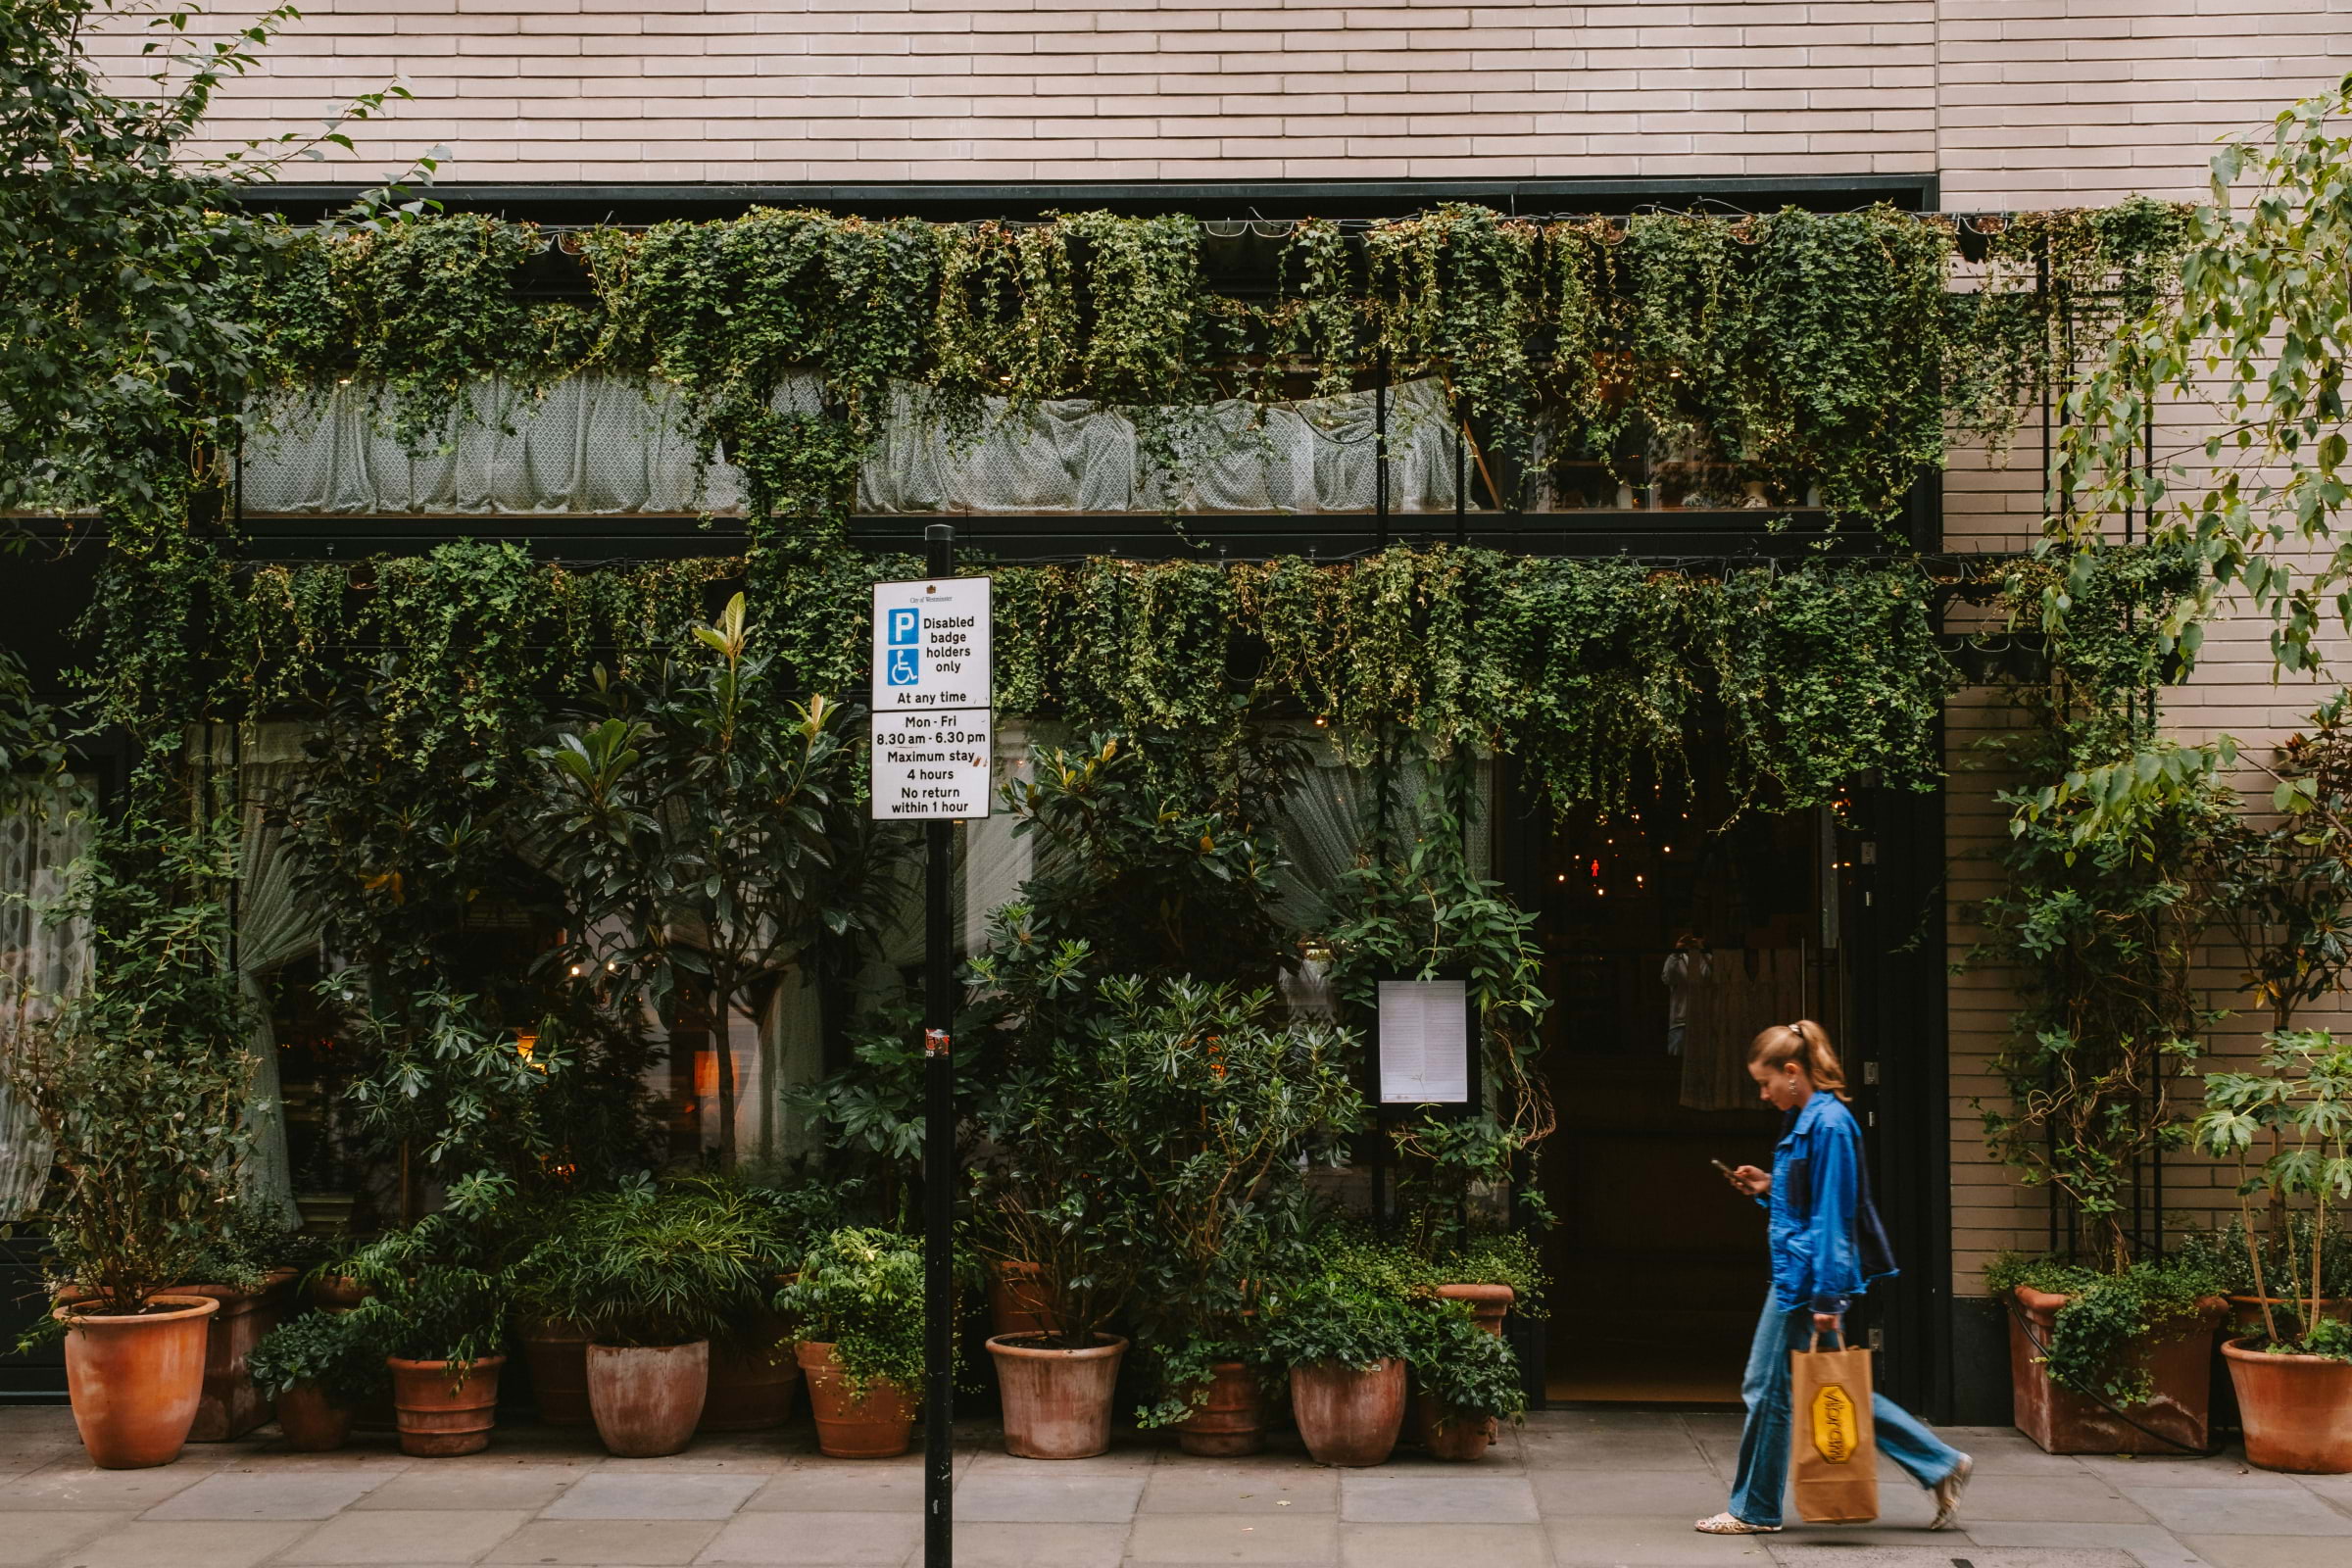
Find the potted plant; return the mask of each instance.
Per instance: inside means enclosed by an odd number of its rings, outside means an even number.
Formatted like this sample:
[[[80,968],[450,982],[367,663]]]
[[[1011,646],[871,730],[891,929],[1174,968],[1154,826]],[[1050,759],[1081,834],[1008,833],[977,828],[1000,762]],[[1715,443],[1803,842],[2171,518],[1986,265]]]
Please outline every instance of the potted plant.
[[[280,1324],[262,1337],[246,1356],[246,1368],[261,1396],[272,1400],[280,1429],[290,1448],[306,1453],[340,1448],[348,1438],[356,1406],[380,1392],[387,1378],[384,1359],[368,1341],[364,1320],[356,1323],[348,1313],[311,1312]]]
[[[1517,1234],[1479,1235],[1434,1262],[1400,1245],[1379,1242],[1351,1225],[1328,1234],[1319,1249],[1326,1271],[1407,1303],[1414,1340],[1408,1354],[1407,1433],[1433,1457],[1464,1461],[1481,1458],[1494,1440],[1498,1419],[1524,1413],[1525,1394],[1516,1353],[1502,1338],[1502,1321],[1511,1301],[1522,1298],[1537,1307],[1543,1277],[1532,1244]]]
[[[83,870],[78,912],[113,919],[88,989],[52,1017],[29,1021],[20,1012],[3,1043],[8,1084],[38,1121],[59,1173],[43,1209],[52,1244],[56,1306],[49,1320],[63,1329],[70,1395],[78,1430],[94,1465],[137,1469],[172,1462],[187,1438],[203,1395],[208,1323],[220,1301],[172,1288],[189,1278],[233,1208],[244,1140],[240,1127],[251,1061],[236,1046],[244,1020],[233,983],[211,970],[219,912],[202,901],[181,905],[174,890],[222,853],[215,836],[158,834],[166,862],[121,878],[101,855]]]
[[[279,1210],[249,1196],[233,1206],[224,1223],[194,1263],[185,1288],[189,1294],[210,1296],[221,1303],[209,1322],[204,1392],[188,1439],[192,1442],[222,1442],[243,1436],[270,1419],[271,1401],[249,1375],[248,1357],[253,1347],[278,1324],[293,1297],[295,1282],[318,1245],[290,1229]]]
[[[792,1321],[773,1307],[773,1292],[792,1281],[791,1273],[813,1237],[828,1233],[840,1223],[841,1200],[839,1184],[792,1179],[776,1173],[716,1173],[681,1178],[675,1186],[707,1194],[729,1208],[756,1246],[755,1283],[729,1311],[725,1325],[710,1343],[709,1387],[699,1432],[758,1431],[781,1425],[791,1417],[801,1376],[793,1347],[798,1333]]]
[[[585,1360],[589,1404],[600,1435],[611,1452],[625,1458],[678,1453],[690,1443],[702,1413],[710,1377],[710,1341],[727,1327],[728,1313],[756,1292],[770,1272],[762,1236],[745,1222],[740,1208],[707,1192],[662,1191],[646,1185],[573,1203],[562,1231],[533,1250],[516,1268],[519,1291],[567,1303],[567,1314],[588,1333]]]
[[[2013,1371],[2018,1379],[2015,1424],[2048,1452],[2176,1453],[2206,1448],[2210,1401],[2207,1390],[2214,1336],[2228,1312],[2216,1276],[2195,1256],[2136,1262],[2118,1270],[2063,1258],[2003,1253],[1986,1270],[1986,1289],[2009,1306]]]
[[[793,1283],[776,1294],[774,1307],[800,1324],[796,1354],[806,1382],[821,1451],[836,1458],[893,1457],[907,1450],[924,1385],[924,1304],[923,1260],[919,1243],[876,1229],[843,1228],[824,1237],[805,1254]]]
[[[1398,1439],[1405,1412],[1407,1359],[1418,1340],[1414,1306],[1390,1288],[1327,1271],[1269,1292],[1264,1299],[1268,1348],[1288,1368],[1294,1416],[1311,1458],[1330,1466],[1360,1467],[1385,1463]]]
[[[512,1266],[501,1261],[507,1206],[515,1192],[511,1178],[477,1172],[450,1184],[447,1207],[357,1250],[349,1272],[369,1294],[349,1313],[352,1329],[384,1357],[392,1375],[396,1422],[402,1450],[414,1456],[453,1456],[485,1449],[495,1423],[504,1322],[512,1298]]]
[[[2327,1031],[2287,1031],[2269,1034],[2259,1071],[2209,1074],[2205,1109],[2197,1124],[2198,1141],[2211,1152],[2237,1158],[2240,1168],[2241,1220],[2262,1321],[2258,1330],[2223,1346],[2243,1421],[2248,1461],[2263,1468],[2304,1473],[2352,1473],[2352,1326],[2328,1312],[2326,1261],[2330,1236],[2339,1223],[2329,1205],[2352,1201],[2352,1046],[2340,1045]],[[2267,1192],[2279,1206],[2303,1197],[2313,1204],[2299,1245],[2291,1226],[2274,1235],[2289,1267],[2274,1278],[2253,1236],[2252,1197]],[[2260,1138],[2272,1151],[2260,1167],[2247,1174],[2249,1152]],[[2274,1291],[2286,1293],[2292,1304],[2283,1310]]]

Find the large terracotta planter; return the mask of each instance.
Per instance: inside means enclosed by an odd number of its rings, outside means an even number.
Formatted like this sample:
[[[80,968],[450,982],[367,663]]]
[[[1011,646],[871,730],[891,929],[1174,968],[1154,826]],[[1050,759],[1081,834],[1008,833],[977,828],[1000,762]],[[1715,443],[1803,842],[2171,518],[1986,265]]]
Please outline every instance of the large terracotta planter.
[[[1361,1467],[1384,1463],[1392,1452],[1402,1426],[1406,1389],[1406,1367],[1402,1360],[1389,1357],[1362,1371],[1332,1362],[1293,1366],[1290,1376],[1294,1416],[1311,1458],[1327,1466]]]
[[[1035,1262],[1000,1259],[989,1264],[987,1292],[993,1337],[1044,1334],[1055,1331],[1055,1323],[1044,1286],[1044,1270]]]
[[[274,1270],[261,1290],[250,1292],[226,1286],[196,1285],[174,1288],[177,1294],[212,1297],[220,1307],[209,1320],[204,1389],[189,1436],[189,1442],[222,1442],[238,1439],[271,1419],[272,1403],[262,1396],[246,1370],[246,1357],[258,1341],[281,1322],[297,1271]]]
[[[161,1466],[176,1458],[185,1443],[203,1393],[208,1322],[220,1304],[210,1297],[172,1294],[150,1298],[150,1311],[136,1315],[86,1314],[70,1305],[54,1309],[67,1328],[65,1355],[71,1400],[76,1426],[92,1463],[100,1468],[128,1469]]]
[[[2226,1301],[2208,1298],[2196,1318],[2179,1324],[2142,1347],[2136,1358],[2149,1374],[2154,1391],[2148,1402],[2127,1408],[2134,1427],[2089,1397],[2055,1386],[2016,1312],[2009,1317],[2015,1426],[2051,1453],[2110,1453],[2164,1454],[2208,1449],[2210,1425],[2211,1358],[2214,1336],[2227,1314]],[[2015,1293],[2018,1307],[2038,1341],[2048,1344],[2057,1312],[2069,1298],[2021,1286]]]
[[[837,1364],[833,1345],[804,1341],[796,1346],[796,1358],[805,1378],[821,1452],[839,1458],[880,1458],[897,1456],[908,1450],[917,1410],[913,1396],[888,1379],[872,1381],[860,1392],[851,1391]]]
[[[524,1326],[520,1338],[530,1376],[532,1394],[539,1421],[549,1426],[571,1427],[592,1425],[586,1355],[589,1336],[578,1325],[563,1320],[533,1320]]]
[[[1213,1363],[1204,1401],[1175,1427],[1180,1447],[1188,1454],[1206,1457],[1228,1457],[1254,1454],[1264,1446],[1264,1394],[1256,1370],[1241,1360]]]
[[[413,1456],[435,1457],[472,1453],[487,1448],[495,1422],[499,1377],[505,1356],[489,1356],[473,1362],[469,1368],[459,1372],[449,1361],[388,1358],[394,1384],[394,1399],[401,1450]]]
[[[276,1419],[289,1447],[300,1452],[322,1452],[341,1448],[347,1442],[352,1426],[352,1412],[349,1407],[334,1401],[319,1385],[306,1380],[283,1391],[275,1400]]]
[[[662,1347],[619,1347],[591,1343],[586,1348],[586,1372],[590,1403],[599,1434],[611,1453],[622,1457],[654,1457],[681,1452],[691,1442],[703,1409],[710,1374],[710,1342],[696,1341],[685,1345]]]
[[[320,1310],[341,1312],[355,1308],[372,1293],[356,1279],[343,1275],[319,1275],[311,1280],[308,1292],[312,1304]]]
[[[2248,1348],[2251,1342],[2239,1340],[2222,1346],[2242,1416],[2246,1454],[2251,1465],[2270,1470],[2305,1474],[2352,1474],[2352,1363],[2322,1356],[2270,1353]]]
[[[1101,1454],[1108,1448],[1112,1397],[1120,1362],[1129,1342],[1115,1336],[1096,1335],[1097,1345],[1081,1349],[1020,1343],[1021,1336],[998,1336],[987,1341],[999,1374],[1006,1451],[1016,1456],[1039,1459],[1079,1459]]]
[[[1498,1337],[1502,1334],[1504,1319],[1515,1299],[1513,1287],[1496,1284],[1445,1284],[1437,1287],[1435,1293],[1439,1298],[1469,1302],[1478,1326]]]
[[[710,1349],[708,1390],[699,1430],[706,1432],[741,1432],[770,1429],[790,1419],[801,1376],[793,1348],[795,1324],[772,1312],[762,1312],[732,1336],[712,1341]]]
[[[2265,1298],[2250,1295],[2234,1296],[2228,1298],[2230,1312],[2229,1327],[2237,1335],[2267,1332],[2264,1311]],[[2324,1318],[2352,1322],[2352,1299],[2322,1298],[2318,1303],[2319,1314]],[[2306,1301],[2296,1298],[2268,1298],[2274,1317],[2282,1312],[2300,1316]]]

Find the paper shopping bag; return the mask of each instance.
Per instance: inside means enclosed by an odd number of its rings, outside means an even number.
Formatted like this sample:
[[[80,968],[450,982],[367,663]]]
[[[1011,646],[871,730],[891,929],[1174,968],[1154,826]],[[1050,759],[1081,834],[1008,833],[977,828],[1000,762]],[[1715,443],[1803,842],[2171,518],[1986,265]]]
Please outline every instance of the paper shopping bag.
[[[1791,1350],[1792,1433],[1791,1472],[1795,1505],[1800,1519],[1815,1523],[1867,1522],[1879,1516],[1870,1350],[1859,1348],[1821,1349],[1818,1334],[1807,1350]]]

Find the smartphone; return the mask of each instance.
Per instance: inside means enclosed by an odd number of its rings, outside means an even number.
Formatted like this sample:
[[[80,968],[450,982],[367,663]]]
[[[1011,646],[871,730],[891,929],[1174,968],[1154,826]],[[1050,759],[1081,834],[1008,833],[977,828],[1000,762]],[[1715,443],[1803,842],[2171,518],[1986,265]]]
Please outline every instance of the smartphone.
[[[1738,1178],[1733,1168],[1719,1158],[1712,1158],[1708,1161],[1729,1181],[1738,1184]]]

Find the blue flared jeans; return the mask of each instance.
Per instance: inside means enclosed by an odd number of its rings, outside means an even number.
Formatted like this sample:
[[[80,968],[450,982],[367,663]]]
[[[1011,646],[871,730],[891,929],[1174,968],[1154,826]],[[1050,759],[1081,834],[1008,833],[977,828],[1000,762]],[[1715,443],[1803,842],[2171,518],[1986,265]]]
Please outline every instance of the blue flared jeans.
[[[1784,1310],[1768,1297],[1747,1363],[1741,1389],[1746,1414],[1730,1512],[1753,1525],[1781,1525],[1790,1451],[1791,1402],[1790,1352],[1809,1347],[1812,1331],[1810,1309]],[[1926,1426],[1882,1395],[1873,1395],[1877,1446],[1927,1489],[1952,1474],[1960,1459],[1959,1452],[1936,1437]]]

